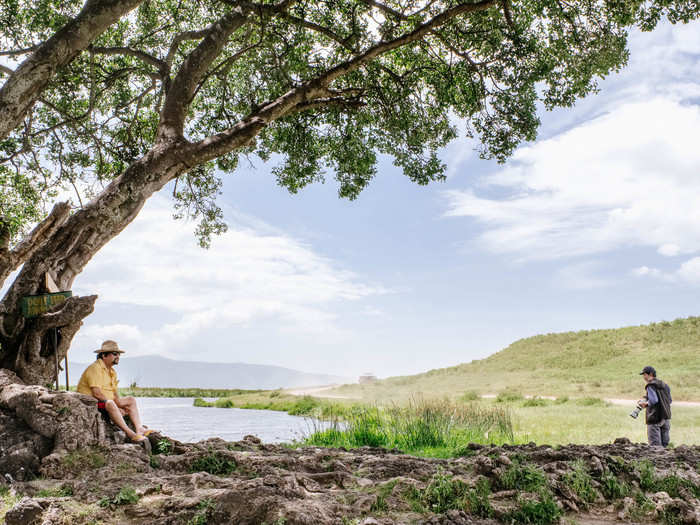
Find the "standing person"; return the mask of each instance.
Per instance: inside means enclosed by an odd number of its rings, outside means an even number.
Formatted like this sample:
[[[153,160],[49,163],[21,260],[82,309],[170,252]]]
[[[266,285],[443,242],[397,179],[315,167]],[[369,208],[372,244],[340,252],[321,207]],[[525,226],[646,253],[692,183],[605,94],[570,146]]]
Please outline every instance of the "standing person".
[[[106,340],[102,344],[100,349],[96,350],[97,356],[96,361],[86,368],[78,382],[77,392],[92,396],[97,399],[99,412],[106,413],[115,424],[123,431],[132,442],[139,443],[146,441],[146,437],[152,432],[142,425],[135,398],[129,397],[119,398],[117,374],[113,367],[119,363],[120,355],[126,352],[119,348],[116,342],[111,340]],[[124,419],[127,414],[134,426],[135,431],[128,427]]]
[[[656,370],[650,366],[645,366],[640,374],[645,378],[646,399],[639,404],[646,409],[646,418],[648,441],[649,445],[668,447],[670,436],[671,402],[672,403],[670,388],[666,383],[656,378]]]

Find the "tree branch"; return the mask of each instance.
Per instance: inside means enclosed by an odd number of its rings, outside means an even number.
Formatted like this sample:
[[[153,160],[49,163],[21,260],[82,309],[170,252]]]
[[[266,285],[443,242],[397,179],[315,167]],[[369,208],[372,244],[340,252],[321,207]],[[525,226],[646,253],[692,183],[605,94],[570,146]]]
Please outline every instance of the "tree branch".
[[[80,13],[45,42],[12,73],[0,90],[0,140],[4,139],[18,125],[40,96],[57,70],[70,62],[98,36],[117,20],[137,6],[142,0],[88,0]]]
[[[200,81],[206,73],[209,67],[219,54],[227,42],[230,35],[247,21],[247,16],[239,10],[227,14],[209,28],[206,35],[197,47],[186,58],[167,92],[165,101],[163,105],[157,136],[157,141],[170,140],[180,140],[183,135],[185,118],[191,101]]]
[[[108,48],[104,47],[90,47],[89,50],[92,53],[107,55],[126,55],[135,57],[147,64],[153,65],[163,77],[166,73],[168,68],[166,62],[142,51],[133,49],[126,47],[112,47]]]
[[[333,80],[358,69],[378,56],[418,40],[435,29],[443,25],[452,19],[463,14],[485,10],[493,6],[497,0],[483,0],[479,2],[461,4],[448,9],[421,25],[411,32],[389,41],[382,41],[354,58],[336,66],[316,78],[307,82],[272,101],[265,103],[257,110],[228,130],[200,141],[192,145],[190,163],[196,163],[207,161],[250,143],[259,132],[270,123],[302,104],[327,95],[327,87]]]
[[[66,202],[56,204],[49,215],[40,223],[16,246],[11,250],[7,247],[0,247],[0,286],[10,273],[31,257],[33,253],[39,249],[43,244],[65,221],[69,215],[70,211],[70,205]]]

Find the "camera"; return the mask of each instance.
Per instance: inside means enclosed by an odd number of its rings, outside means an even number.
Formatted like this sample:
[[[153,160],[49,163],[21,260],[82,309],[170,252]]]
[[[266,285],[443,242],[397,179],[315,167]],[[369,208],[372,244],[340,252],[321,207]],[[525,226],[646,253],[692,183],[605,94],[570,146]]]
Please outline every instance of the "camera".
[[[640,404],[646,400],[643,399],[639,399],[641,400],[638,400],[635,407],[631,413],[628,415],[634,419],[638,419],[637,418],[640,413],[644,408],[644,407]]]

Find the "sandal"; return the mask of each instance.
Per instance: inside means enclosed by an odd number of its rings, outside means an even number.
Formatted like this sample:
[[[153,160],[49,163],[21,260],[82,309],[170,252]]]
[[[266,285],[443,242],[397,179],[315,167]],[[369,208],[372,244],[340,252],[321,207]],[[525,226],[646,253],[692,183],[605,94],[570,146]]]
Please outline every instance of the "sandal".
[[[157,433],[157,431],[152,429],[149,429],[142,433],[143,436],[148,437],[150,434]]]
[[[133,437],[130,437],[129,440],[133,443],[141,443],[145,440],[147,440],[147,437],[141,434],[137,434]]]

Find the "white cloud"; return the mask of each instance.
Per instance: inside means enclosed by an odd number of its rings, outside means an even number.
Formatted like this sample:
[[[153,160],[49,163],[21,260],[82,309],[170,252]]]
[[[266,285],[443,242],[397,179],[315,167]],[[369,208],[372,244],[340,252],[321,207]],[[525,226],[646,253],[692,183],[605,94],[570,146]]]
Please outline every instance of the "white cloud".
[[[193,224],[172,221],[169,203],[162,196],[155,196],[129,227],[100,251],[75,283],[74,290],[77,294],[99,293],[98,307],[107,303],[160,308],[178,316],[178,321],[167,323],[145,334],[119,326],[85,326],[80,337],[90,337],[93,345],[116,331],[128,340],[132,337],[137,353],[157,353],[172,354],[187,347],[187,341],[205,340],[207,331],[220,330],[257,321],[273,321],[278,330],[334,337],[343,331],[336,324],[335,303],[357,300],[387,292],[380,286],[365,283],[359,276],[341,268],[333,261],[316,253],[310,246],[267,227],[232,225],[227,233],[214,239],[209,250],[198,248],[193,233]]]
[[[547,259],[587,255],[632,246],[650,246],[667,256],[700,251],[700,150],[697,146],[697,134],[700,129],[700,107],[666,99],[656,98],[646,101],[626,104],[609,113],[552,138],[518,150],[510,164],[484,181],[490,188],[508,192],[511,196],[505,199],[482,197],[469,190],[447,192],[448,206],[447,216],[472,216],[485,227],[478,241],[491,252],[513,254],[522,259]]]
[[[117,339],[119,346],[123,349],[130,351],[135,345],[140,347],[140,342],[144,340],[145,335],[139,327],[132,325],[119,323],[110,325],[94,324],[88,324],[77,333],[74,339],[74,343],[91,352],[99,348],[103,341],[109,339]]]
[[[689,283],[696,285],[700,285],[700,257],[695,257],[687,261],[682,264],[677,273],[680,278]]]
[[[596,288],[604,288],[615,284],[610,280],[596,275],[599,270],[599,264],[593,261],[585,261],[566,266],[559,269],[556,274],[555,279],[562,287],[574,290],[586,290]]]

